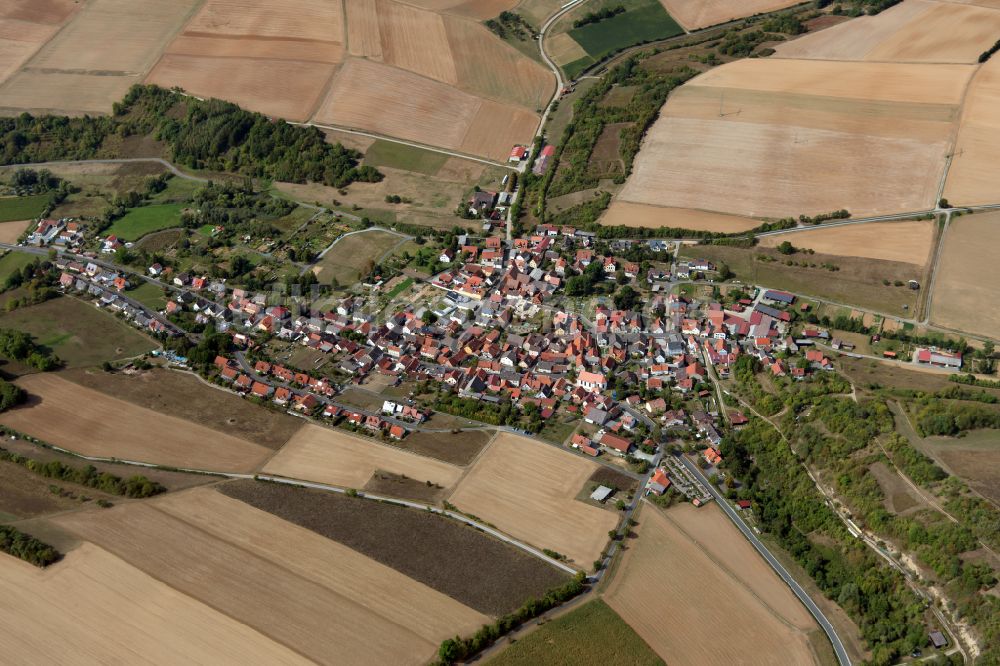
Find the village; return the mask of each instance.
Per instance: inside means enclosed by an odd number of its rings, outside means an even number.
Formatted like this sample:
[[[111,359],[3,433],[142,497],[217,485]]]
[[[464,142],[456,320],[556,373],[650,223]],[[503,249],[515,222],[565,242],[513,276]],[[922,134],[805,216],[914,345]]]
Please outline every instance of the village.
[[[544,225],[509,243],[499,236],[458,236],[455,249],[442,248],[438,263],[447,268],[425,280],[432,296],[388,313],[372,310],[370,294],[360,291],[321,308],[283,295],[228,287],[224,280],[172,272],[155,263],[141,276],[118,270],[99,255],[112,256],[119,239],[100,238],[101,252],[70,253],[83,245],[73,222],[42,221],[28,239],[28,244],[69,248],[55,260],[61,289],[87,298],[141,328],[166,337],[185,335],[175,316],[187,313],[197,325],[230,335],[235,354],[217,357],[207,375],[230,390],[275,407],[381,438],[402,440],[434,411],[417,396],[384,401],[380,409],[363,409],[337,399],[347,387],[371,382],[435,386],[469,404],[509,405],[511,417],[497,425],[536,434],[542,424],[560,422],[567,430],[560,443],[580,455],[607,458],[620,467],[645,475],[647,492],[660,497],[672,489],[697,505],[712,499],[703,478],[719,474],[719,444],[727,428],[739,428],[748,421],[737,405],[725,405],[718,382],[728,378],[740,357],[748,357],[774,377],[808,382],[813,374],[832,370],[831,354],[851,353],[852,346],[800,318],[809,308],[789,292],[739,285],[717,299],[685,295],[682,284],[713,285],[719,273],[710,261],[677,259],[678,243],[659,240],[603,242],[590,232]],[[269,356],[273,342],[304,347],[327,359],[337,377],[276,362]],[[164,309],[157,313],[126,296],[130,281],[151,281],[171,295]],[[911,362],[951,369],[960,369],[962,356],[934,348],[917,349]],[[584,305],[567,295],[586,278],[590,297]],[[618,287],[632,295],[630,308],[618,308],[610,296]],[[593,496],[605,502],[612,492],[602,486]],[[691,453],[686,467],[677,456],[682,449]],[[700,481],[688,467],[697,463],[704,475]]]

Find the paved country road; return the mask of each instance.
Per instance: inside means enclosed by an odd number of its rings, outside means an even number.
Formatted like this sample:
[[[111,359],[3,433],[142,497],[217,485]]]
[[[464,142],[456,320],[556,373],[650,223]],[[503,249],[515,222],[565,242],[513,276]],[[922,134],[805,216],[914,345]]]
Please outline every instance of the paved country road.
[[[827,635],[832,645],[839,663],[843,666],[850,666],[851,662],[845,647],[835,629],[822,611],[778,560],[774,557],[753,531],[742,519],[730,505],[725,498],[704,476],[699,469],[684,456],[679,456],[680,461],[691,472],[707,487],[717,502],[731,520],[781,578],[782,578],[813,616]]]

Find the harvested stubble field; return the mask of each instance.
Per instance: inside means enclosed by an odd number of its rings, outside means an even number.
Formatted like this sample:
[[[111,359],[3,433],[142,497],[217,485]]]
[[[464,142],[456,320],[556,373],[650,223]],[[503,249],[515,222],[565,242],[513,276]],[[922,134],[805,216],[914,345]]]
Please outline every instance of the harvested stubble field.
[[[159,347],[158,343],[117,319],[109,313],[71,297],[61,297],[0,315],[0,327],[17,329],[32,335],[37,343],[50,348],[70,367],[83,367],[96,365],[106,360],[117,360],[135,357]]]
[[[856,216],[925,209],[934,205],[962,95],[974,68],[970,66],[792,60],[746,59],[707,71],[672,94],[646,139],[632,175],[618,198],[628,202],[719,211],[748,216],[780,217],[817,214],[845,208]],[[916,175],[910,165],[923,165]]]
[[[206,488],[102,511],[79,512],[58,517],[55,523],[97,544],[172,587],[284,645],[293,646],[299,654],[316,663],[426,663],[442,639],[457,632],[466,633],[485,621],[487,617],[345,546]]]
[[[327,96],[314,117],[315,122],[363,129],[420,143],[499,160],[506,159],[512,144],[529,141],[538,123],[538,116],[533,110],[481,98],[443,83],[427,79],[414,73],[366,60],[349,60],[334,80]]]
[[[36,112],[54,112],[75,115],[110,112],[113,103],[121,99],[132,84],[140,83],[173,35],[196,5],[196,0],[165,2],[158,0],[93,0],[84,5],[64,26],[0,87],[0,108],[10,113],[21,110]],[[93,48],[99,43],[105,48]]]
[[[548,666],[604,666],[608,664],[628,664],[632,666],[662,666],[666,663],[657,656],[636,632],[601,599],[594,599],[567,614],[548,622],[510,645],[501,653],[487,662],[491,666],[534,666],[542,663]]]
[[[377,470],[403,475],[421,482],[429,481],[446,488],[452,487],[462,474],[462,468],[412,453],[372,440],[367,440],[344,431],[311,424],[304,425],[265,467],[263,472],[291,478],[302,479],[349,488],[362,488]]]
[[[0,423],[76,453],[93,456],[113,457],[178,467],[237,472],[252,471],[271,454],[271,450],[250,441],[238,438],[177,417],[165,415],[79,385],[54,374],[36,374],[20,378],[17,383],[30,394],[27,405],[3,413]]]
[[[1000,202],[1000,189],[995,174],[995,168],[1000,160],[1000,58],[995,56],[981,67],[971,82],[965,99],[961,121],[945,188],[944,195],[953,205],[970,205]]]
[[[688,31],[719,24],[735,19],[777,10],[797,4],[794,0],[745,0],[736,4],[729,0],[659,0],[670,15]]]
[[[923,268],[914,264],[840,255],[806,254],[782,255],[776,249],[761,247],[747,249],[717,245],[682,246],[680,256],[710,260],[717,265],[725,262],[739,279],[745,283],[764,285],[769,288],[785,289],[801,295],[830,300],[839,303],[850,303],[879,312],[902,316],[912,316],[919,292],[906,288],[906,282],[911,279],[921,280]],[[822,264],[836,266],[839,270],[833,271],[825,269]],[[798,266],[785,264],[786,261],[799,262]],[[898,279],[904,286],[893,286]],[[802,263],[816,264],[803,268]],[[890,285],[884,285],[883,280],[890,280]]]
[[[873,16],[863,16],[776,46],[776,57],[834,60],[858,60],[900,62],[958,63],[975,63],[981,53],[992,46],[1000,30],[1000,7],[988,7],[933,0],[907,0]]]
[[[0,6],[0,84],[13,73],[59,30],[80,6],[75,0],[11,0]]]
[[[1000,323],[1000,309],[994,307],[996,286],[1000,283],[1000,263],[996,259],[996,249],[1000,243],[1000,212],[991,212],[952,219],[944,235],[943,246],[933,292],[930,316],[933,323],[950,328],[994,337]]]
[[[178,86],[195,95],[226,99],[252,110],[296,121],[306,120],[314,111],[329,81],[343,57],[343,12],[341,3],[321,0],[251,0],[245,3],[226,0],[208,0],[169,46],[146,81],[167,87]]]
[[[0,242],[5,243],[14,244],[21,235],[29,226],[34,223],[30,220],[23,220],[19,221],[10,221],[0,222]]]
[[[72,370],[60,373],[61,377],[83,386],[167,416],[175,417],[276,450],[288,441],[290,437],[302,427],[302,421],[286,414],[256,405],[229,392],[208,386],[194,375],[162,369],[155,369],[139,374],[108,373],[98,370]]]
[[[800,232],[765,237],[760,239],[759,246],[773,248],[786,241],[801,249],[811,249],[820,254],[850,256],[913,264],[920,270],[927,263],[934,236],[934,222],[930,220],[849,225],[840,227],[825,228],[821,226],[813,227]]]
[[[636,203],[620,200],[612,201],[607,211],[600,219],[600,223],[605,226],[615,226],[620,225],[628,227],[649,228],[670,227],[675,228],[722,233],[737,233],[747,231],[760,226],[761,221],[748,218],[692,209],[666,207]]]
[[[0,647],[8,660],[23,663],[132,662],[140,655],[144,662],[155,664],[195,663],[240,664],[261,660],[277,664],[304,664],[309,662],[297,653],[243,624],[178,591],[97,546],[87,542],[67,554],[62,561],[42,571],[13,557],[0,556],[0,592],[6,602],[0,606]]]
[[[484,614],[498,616],[514,610],[529,598],[542,596],[546,591],[566,581],[566,575],[550,565],[490,536],[448,518],[399,506],[279,484],[264,483],[247,480],[223,484],[218,491],[344,545],[442,593]]]
[[[820,631],[792,593],[713,504],[699,509],[684,503],[665,513],[649,504],[639,514],[638,539],[630,544],[604,598],[661,657],[680,663],[717,664],[750,663],[820,663],[810,645],[809,632]]]
[[[575,497],[593,473],[597,464],[554,447],[508,433],[500,433],[459,484],[449,501],[463,511],[478,516],[511,535],[538,547],[552,549],[564,555],[578,567],[587,568],[600,555],[607,541],[607,532],[617,526],[617,516],[605,510],[576,501]]]

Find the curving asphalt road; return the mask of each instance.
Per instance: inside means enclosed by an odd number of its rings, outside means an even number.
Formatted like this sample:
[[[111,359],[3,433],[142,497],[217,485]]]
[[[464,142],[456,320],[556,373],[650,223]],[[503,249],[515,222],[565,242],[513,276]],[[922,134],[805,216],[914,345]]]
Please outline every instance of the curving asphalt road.
[[[769,551],[731,506],[725,498],[704,476],[699,469],[684,456],[678,456],[681,461],[711,493],[724,512],[774,570],[785,582],[814,617],[826,634],[832,645],[839,663],[843,666],[851,666],[850,658],[836,630],[820,609],[785,568]]]

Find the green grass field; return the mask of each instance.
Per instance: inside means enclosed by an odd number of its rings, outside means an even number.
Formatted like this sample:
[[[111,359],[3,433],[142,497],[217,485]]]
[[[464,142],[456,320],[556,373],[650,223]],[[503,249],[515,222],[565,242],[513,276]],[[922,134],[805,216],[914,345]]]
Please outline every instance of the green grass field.
[[[108,313],[74,298],[60,297],[40,304],[22,308],[0,315],[0,327],[17,329],[32,335],[36,343],[50,348],[70,367],[82,367],[98,365],[105,360],[115,360],[136,356],[158,347],[157,343]]]
[[[130,210],[126,215],[115,222],[107,231],[107,235],[115,235],[124,240],[134,241],[149,233],[167,228],[180,226],[180,214],[183,207],[181,204],[163,204],[159,205],[150,205]]]
[[[0,222],[35,219],[40,215],[50,200],[49,193],[29,196],[17,197],[6,197],[0,198]]]
[[[397,296],[412,285],[414,281],[412,278],[407,278],[402,281],[387,294],[388,300],[391,300]]]
[[[663,665],[664,661],[658,657],[634,630],[602,600],[596,599],[585,604],[567,614],[547,623],[510,646],[494,658],[488,661],[489,666],[526,666],[530,665],[563,666],[608,666],[613,664],[648,665]]]
[[[449,158],[445,155],[402,144],[386,141],[379,139],[370,146],[365,153],[364,163],[376,167],[388,167],[434,176]]]
[[[4,284],[9,277],[16,271],[20,270],[34,261],[38,257],[22,252],[12,251],[0,258],[0,285]]]
[[[602,5],[624,4],[627,8],[625,12],[614,17],[569,30],[568,34],[587,52],[588,56],[569,63],[564,68],[566,75],[572,78],[591,65],[616,52],[628,47],[652,41],[664,39],[682,34],[683,30],[664,9],[658,0],[639,0],[634,2],[606,1]],[[586,11],[596,11],[600,6],[586,5]],[[583,16],[583,11],[574,12],[574,17]]]
[[[143,280],[139,286],[126,292],[127,296],[145,305],[158,311],[163,309],[166,305],[167,300],[163,293],[163,289],[156,285]]]

